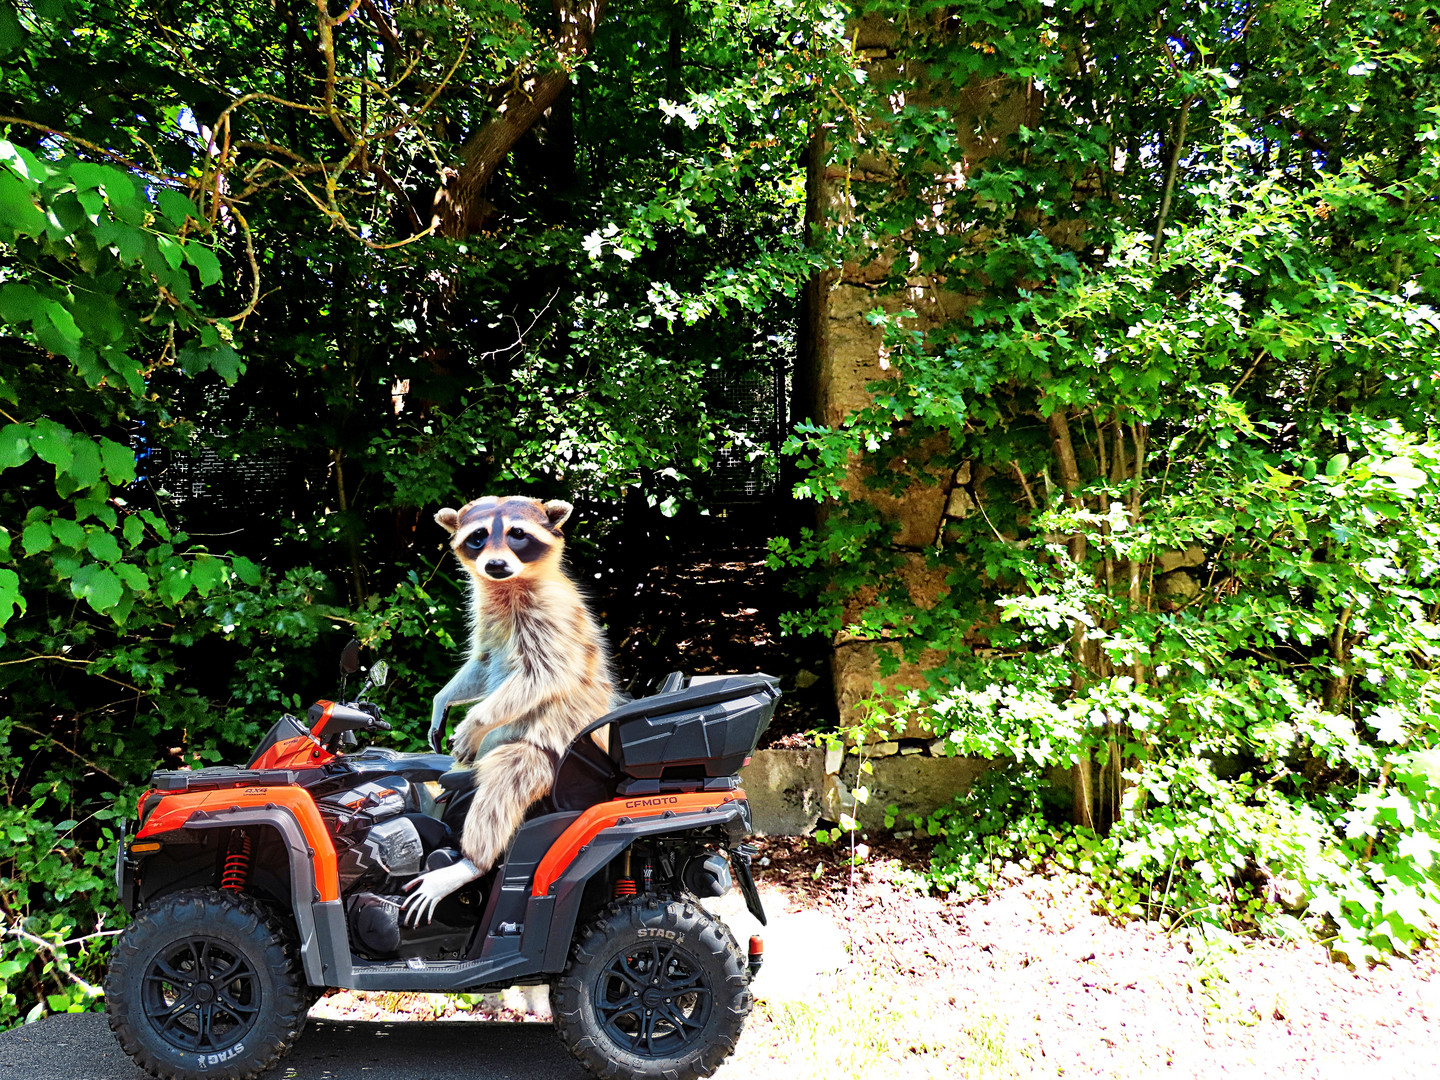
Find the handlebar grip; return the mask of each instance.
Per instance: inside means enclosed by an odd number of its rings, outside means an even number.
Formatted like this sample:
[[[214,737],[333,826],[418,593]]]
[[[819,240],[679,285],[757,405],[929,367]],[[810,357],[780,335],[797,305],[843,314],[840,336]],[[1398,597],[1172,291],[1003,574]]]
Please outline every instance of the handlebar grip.
[[[378,731],[388,731],[392,730],[392,726],[389,722],[376,718],[370,726],[371,730]]]

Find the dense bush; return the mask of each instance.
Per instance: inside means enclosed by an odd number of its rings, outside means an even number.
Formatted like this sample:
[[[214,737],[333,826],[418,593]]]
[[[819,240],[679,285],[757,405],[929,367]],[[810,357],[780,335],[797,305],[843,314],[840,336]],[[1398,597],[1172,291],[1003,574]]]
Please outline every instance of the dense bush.
[[[1197,6],[1077,3],[867,5],[907,35],[836,115],[835,158],[855,169],[846,189],[856,209],[834,240],[856,264],[870,263],[893,292],[922,283],[951,291],[951,315],[931,327],[890,300],[870,317],[885,330],[893,378],[873,385],[874,402],[834,430],[804,429],[790,447],[810,471],[801,491],[837,501],[822,530],[775,555],[806,568],[823,602],[792,625],[887,642],[889,667],[928,648],[946,655],[923,693],[889,704],[890,715],[919,711],[954,751],[1015,762],[927,824],[941,840],[934,875],[941,885],[984,882],[990,858],[1047,854],[1086,866],[1121,912],[1269,930],[1302,916],[1353,960],[1414,947],[1440,915],[1436,656],[1440,641],[1440,455],[1435,377],[1440,91],[1435,13],[1422,5],[1350,4],[1342,20],[1321,4]],[[923,558],[947,583],[939,602],[916,606],[889,543],[892,526],[846,482],[858,454],[876,487],[897,490],[960,472],[973,512],[948,524]],[[986,80],[994,110],[961,102],[954,89]],[[966,160],[956,129],[973,145],[994,137],[1005,151]],[[1074,802],[1046,800],[1058,773],[1068,776]],[[847,614],[845,599],[861,590],[875,600]]]

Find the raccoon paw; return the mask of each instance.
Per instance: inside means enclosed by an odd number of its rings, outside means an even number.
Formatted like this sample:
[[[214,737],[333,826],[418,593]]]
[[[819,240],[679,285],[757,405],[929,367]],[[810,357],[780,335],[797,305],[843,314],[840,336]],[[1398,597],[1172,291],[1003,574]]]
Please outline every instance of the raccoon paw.
[[[480,877],[481,873],[467,858],[453,864],[422,874],[405,885],[405,890],[412,894],[404,901],[402,918],[407,926],[416,926],[428,924],[433,916],[436,905],[447,896]]]

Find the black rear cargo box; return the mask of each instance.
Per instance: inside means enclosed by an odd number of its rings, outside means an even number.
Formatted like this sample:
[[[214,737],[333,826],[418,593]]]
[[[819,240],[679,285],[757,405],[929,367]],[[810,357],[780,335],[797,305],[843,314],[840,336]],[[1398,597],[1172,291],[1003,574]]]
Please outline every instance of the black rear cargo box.
[[[614,710],[603,719],[611,725],[610,753],[624,775],[635,779],[674,780],[733,776],[755,749],[774,712],[779,695],[777,678],[760,674],[693,680],[687,688],[635,700]]]

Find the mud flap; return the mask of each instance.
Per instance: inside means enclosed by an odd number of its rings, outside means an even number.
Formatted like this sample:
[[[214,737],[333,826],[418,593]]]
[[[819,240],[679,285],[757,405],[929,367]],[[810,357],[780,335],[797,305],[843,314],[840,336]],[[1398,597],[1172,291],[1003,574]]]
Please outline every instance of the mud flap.
[[[747,844],[743,844],[730,852],[731,865],[749,910],[762,926],[769,925],[751,873],[751,859],[758,850]]]

